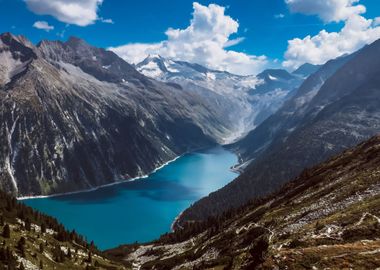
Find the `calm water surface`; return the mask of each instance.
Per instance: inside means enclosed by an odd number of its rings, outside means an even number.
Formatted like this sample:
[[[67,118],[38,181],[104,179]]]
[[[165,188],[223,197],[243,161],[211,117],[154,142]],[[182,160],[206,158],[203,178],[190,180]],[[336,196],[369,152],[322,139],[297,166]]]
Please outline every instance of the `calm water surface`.
[[[100,249],[112,248],[120,244],[149,241],[170,230],[170,226],[177,215],[195,201],[222,187],[238,176],[230,170],[231,166],[237,163],[237,157],[232,153],[220,147],[217,147],[185,155],[154,173],[147,178],[102,188],[94,191],[56,197],[24,200],[25,204],[57,218],[69,229],[74,229],[86,237],[88,241],[94,240]]]

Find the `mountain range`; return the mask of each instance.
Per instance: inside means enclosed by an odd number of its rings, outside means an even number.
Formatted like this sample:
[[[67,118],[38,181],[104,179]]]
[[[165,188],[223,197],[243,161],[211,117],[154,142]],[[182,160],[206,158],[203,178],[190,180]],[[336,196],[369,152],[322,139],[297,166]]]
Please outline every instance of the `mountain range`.
[[[230,137],[226,139],[226,143],[234,142],[253,129],[273,113],[290,97],[292,92],[299,87],[306,77],[312,73],[315,66],[309,64],[302,67],[291,74],[285,70],[279,69],[268,69],[257,75],[245,76],[241,76],[222,71],[212,70],[197,64],[194,64],[183,61],[178,61],[164,58],[158,55],[150,55],[144,60],[136,65],[136,69],[143,74],[147,76],[164,82],[177,84],[187,91],[194,93],[198,93],[202,98],[221,110],[227,123],[233,127]]]
[[[269,194],[300,173],[306,168],[315,165],[340,152],[359,143],[380,132],[380,63],[378,59],[380,55],[380,39],[353,54],[329,61],[303,83],[292,98],[285,103],[280,109],[244,138],[230,147],[241,154],[241,164],[236,168],[243,172],[240,176],[223,188],[198,201],[181,215],[181,221],[202,220],[210,216],[220,214],[232,207],[238,207],[252,199]]]
[[[282,69],[268,69],[256,75],[242,76],[210,69],[200,65],[151,55],[137,65],[131,65],[112,52],[92,46],[75,36],[64,42],[44,40],[35,45],[22,36],[5,33],[0,36],[0,204],[3,246],[0,250],[0,262],[9,267],[36,269],[38,264],[57,269],[211,269],[308,269],[330,268],[375,269],[380,267],[379,254],[380,212],[379,207],[380,105],[380,39],[352,54],[333,59],[322,65],[305,64],[291,73]],[[226,143],[225,147],[239,155],[239,163],[233,169],[241,175],[221,189],[196,202],[178,216],[173,225],[173,231],[150,243],[126,245],[102,252],[74,231],[69,232],[54,219],[26,207],[11,197],[47,195],[93,189],[143,176],[169,161],[189,151]]]
[[[293,74],[283,70],[267,70],[256,76],[240,76],[220,71],[211,70],[196,64],[170,60],[157,56],[150,56],[136,66],[132,66],[112,52],[91,46],[81,39],[72,37],[66,42],[44,40],[35,45],[22,36],[5,33],[0,36],[0,97],[2,101],[1,114],[1,134],[0,169],[1,188],[18,196],[28,196],[45,195],[89,189],[145,175],[166,162],[188,151],[217,144],[231,143],[239,139],[277,110],[313,69],[312,64]]]
[[[166,162],[190,150],[215,144],[223,140],[229,133],[229,127],[225,123],[221,114],[197,94],[184,91],[177,87],[148,78],[138,72],[130,65],[113,53],[102,49],[96,48],[77,38],[70,38],[67,42],[53,41],[42,41],[36,46],[23,37],[5,33],[0,36],[0,69],[1,73],[0,88],[1,111],[0,142],[0,172],[1,188],[18,196],[44,195],[92,188],[144,175]]]

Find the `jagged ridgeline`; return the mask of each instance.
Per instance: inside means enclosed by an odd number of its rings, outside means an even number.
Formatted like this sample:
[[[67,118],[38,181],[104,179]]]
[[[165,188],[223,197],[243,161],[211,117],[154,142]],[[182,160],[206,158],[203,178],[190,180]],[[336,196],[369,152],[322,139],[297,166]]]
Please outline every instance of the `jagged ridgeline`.
[[[151,55],[136,65],[136,69],[146,76],[154,78],[161,81],[179,85],[186,91],[199,94],[205,100],[218,110],[224,117],[226,123],[232,123],[232,132],[226,143],[230,143],[245,134],[258,125],[277,110],[292,94],[309,75],[315,71],[318,67],[310,64],[304,65],[292,73],[279,69],[268,69],[257,75],[242,76],[223,71],[213,70],[200,65],[166,58],[158,55]]]
[[[380,263],[380,136],[377,136],[310,169],[306,169],[295,179],[267,197],[255,200],[239,208],[228,211],[218,217],[208,219],[207,221],[187,223],[184,228],[163,236],[157,241],[144,245],[122,246],[107,252],[111,256],[141,269],[319,269],[379,269]]]
[[[124,269],[124,266],[113,262],[106,258],[97,248],[93,242],[89,243],[80,235],[74,231],[67,231],[56,219],[40,213],[26,206],[4,192],[0,191],[0,269],[60,269],[64,270],[71,269]]]
[[[229,132],[228,124],[222,121],[223,116],[199,96],[170,85],[146,77],[112,52],[90,46],[82,40],[71,37],[67,42],[51,41],[43,41],[36,46],[23,37],[5,33],[0,36],[0,188],[19,196],[49,194],[87,189],[147,174],[155,168],[185,152],[202,147],[207,147],[222,141]]]

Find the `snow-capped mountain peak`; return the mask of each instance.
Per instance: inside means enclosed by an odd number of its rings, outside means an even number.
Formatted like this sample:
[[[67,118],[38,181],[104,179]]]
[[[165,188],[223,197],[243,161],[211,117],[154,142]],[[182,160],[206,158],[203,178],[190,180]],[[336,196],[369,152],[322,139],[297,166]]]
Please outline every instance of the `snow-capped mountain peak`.
[[[135,66],[138,71],[147,76],[166,82],[180,84],[185,91],[196,93],[200,95],[221,110],[225,116],[235,127],[235,131],[230,138],[226,138],[226,142],[230,142],[244,135],[279,108],[287,97],[289,92],[295,89],[303,80],[300,76],[293,75],[284,70],[278,69],[267,70],[257,75],[245,76],[236,75],[225,71],[221,71],[210,69],[199,64],[165,58],[159,55],[150,55],[140,63]]]

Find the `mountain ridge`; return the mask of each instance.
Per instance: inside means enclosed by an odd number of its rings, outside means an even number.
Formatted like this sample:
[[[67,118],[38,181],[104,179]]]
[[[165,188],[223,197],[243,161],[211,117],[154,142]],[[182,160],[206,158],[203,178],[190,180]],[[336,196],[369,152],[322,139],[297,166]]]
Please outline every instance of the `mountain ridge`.
[[[22,72],[0,84],[0,97],[2,101],[0,135],[1,146],[0,153],[0,170],[1,188],[20,196],[28,196],[66,192],[87,189],[147,174],[155,168],[181,154],[192,149],[214,145],[230,132],[222,120],[222,116],[214,110],[196,93],[190,93],[146,77],[138,72],[115,54],[89,45],[78,40],[71,40],[76,49],[62,42],[41,42],[38,48],[25,39],[4,33],[0,38],[1,42],[0,57],[7,57],[3,67],[9,71],[22,68]],[[21,62],[18,57],[29,55],[32,51],[34,56],[27,61]],[[7,43],[7,38],[18,46]]]
[[[284,70],[278,69],[267,70],[256,76],[242,76],[229,73],[225,71],[213,70],[197,64],[167,59],[158,55],[150,55],[141,62],[135,65],[137,70],[149,77],[155,78],[164,82],[169,82],[181,85],[184,90],[195,91],[211,103],[216,100],[218,103],[214,106],[221,108],[221,112],[231,125],[236,132],[234,137],[225,143],[230,143],[237,140],[258,125],[277,110],[290,95],[302,82],[304,78],[300,76],[291,74]]]
[[[224,211],[231,207],[236,207],[255,197],[262,196],[271,192],[297,175],[306,167],[311,166],[328,158],[333,155],[375,135],[380,132],[379,104],[380,98],[380,85],[378,80],[380,68],[377,59],[380,54],[380,40],[349,56],[338,59],[338,69],[332,73],[317,91],[307,90],[313,94],[301,109],[301,115],[291,116],[289,124],[293,125],[292,120],[296,120],[296,127],[285,125],[285,131],[268,141],[268,145],[258,144],[254,152],[246,153],[252,157],[252,160],[242,159],[246,166],[241,175],[223,188],[202,199],[185,211],[181,217],[181,221],[201,220]],[[269,134],[275,133],[280,126],[286,122],[283,117],[275,121],[276,125],[268,124]],[[251,133],[258,134],[263,141],[267,141],[266,131],[262,134],[258,133],[260,126]],[[331,61],[324,67],[330,70]],[[297,101],[296,95],[290,104]],[[340,86],[335,92],[336,85]],[[312,75],[318,76],[317,72]],[[303,91],[301,87],[298,91]]]

